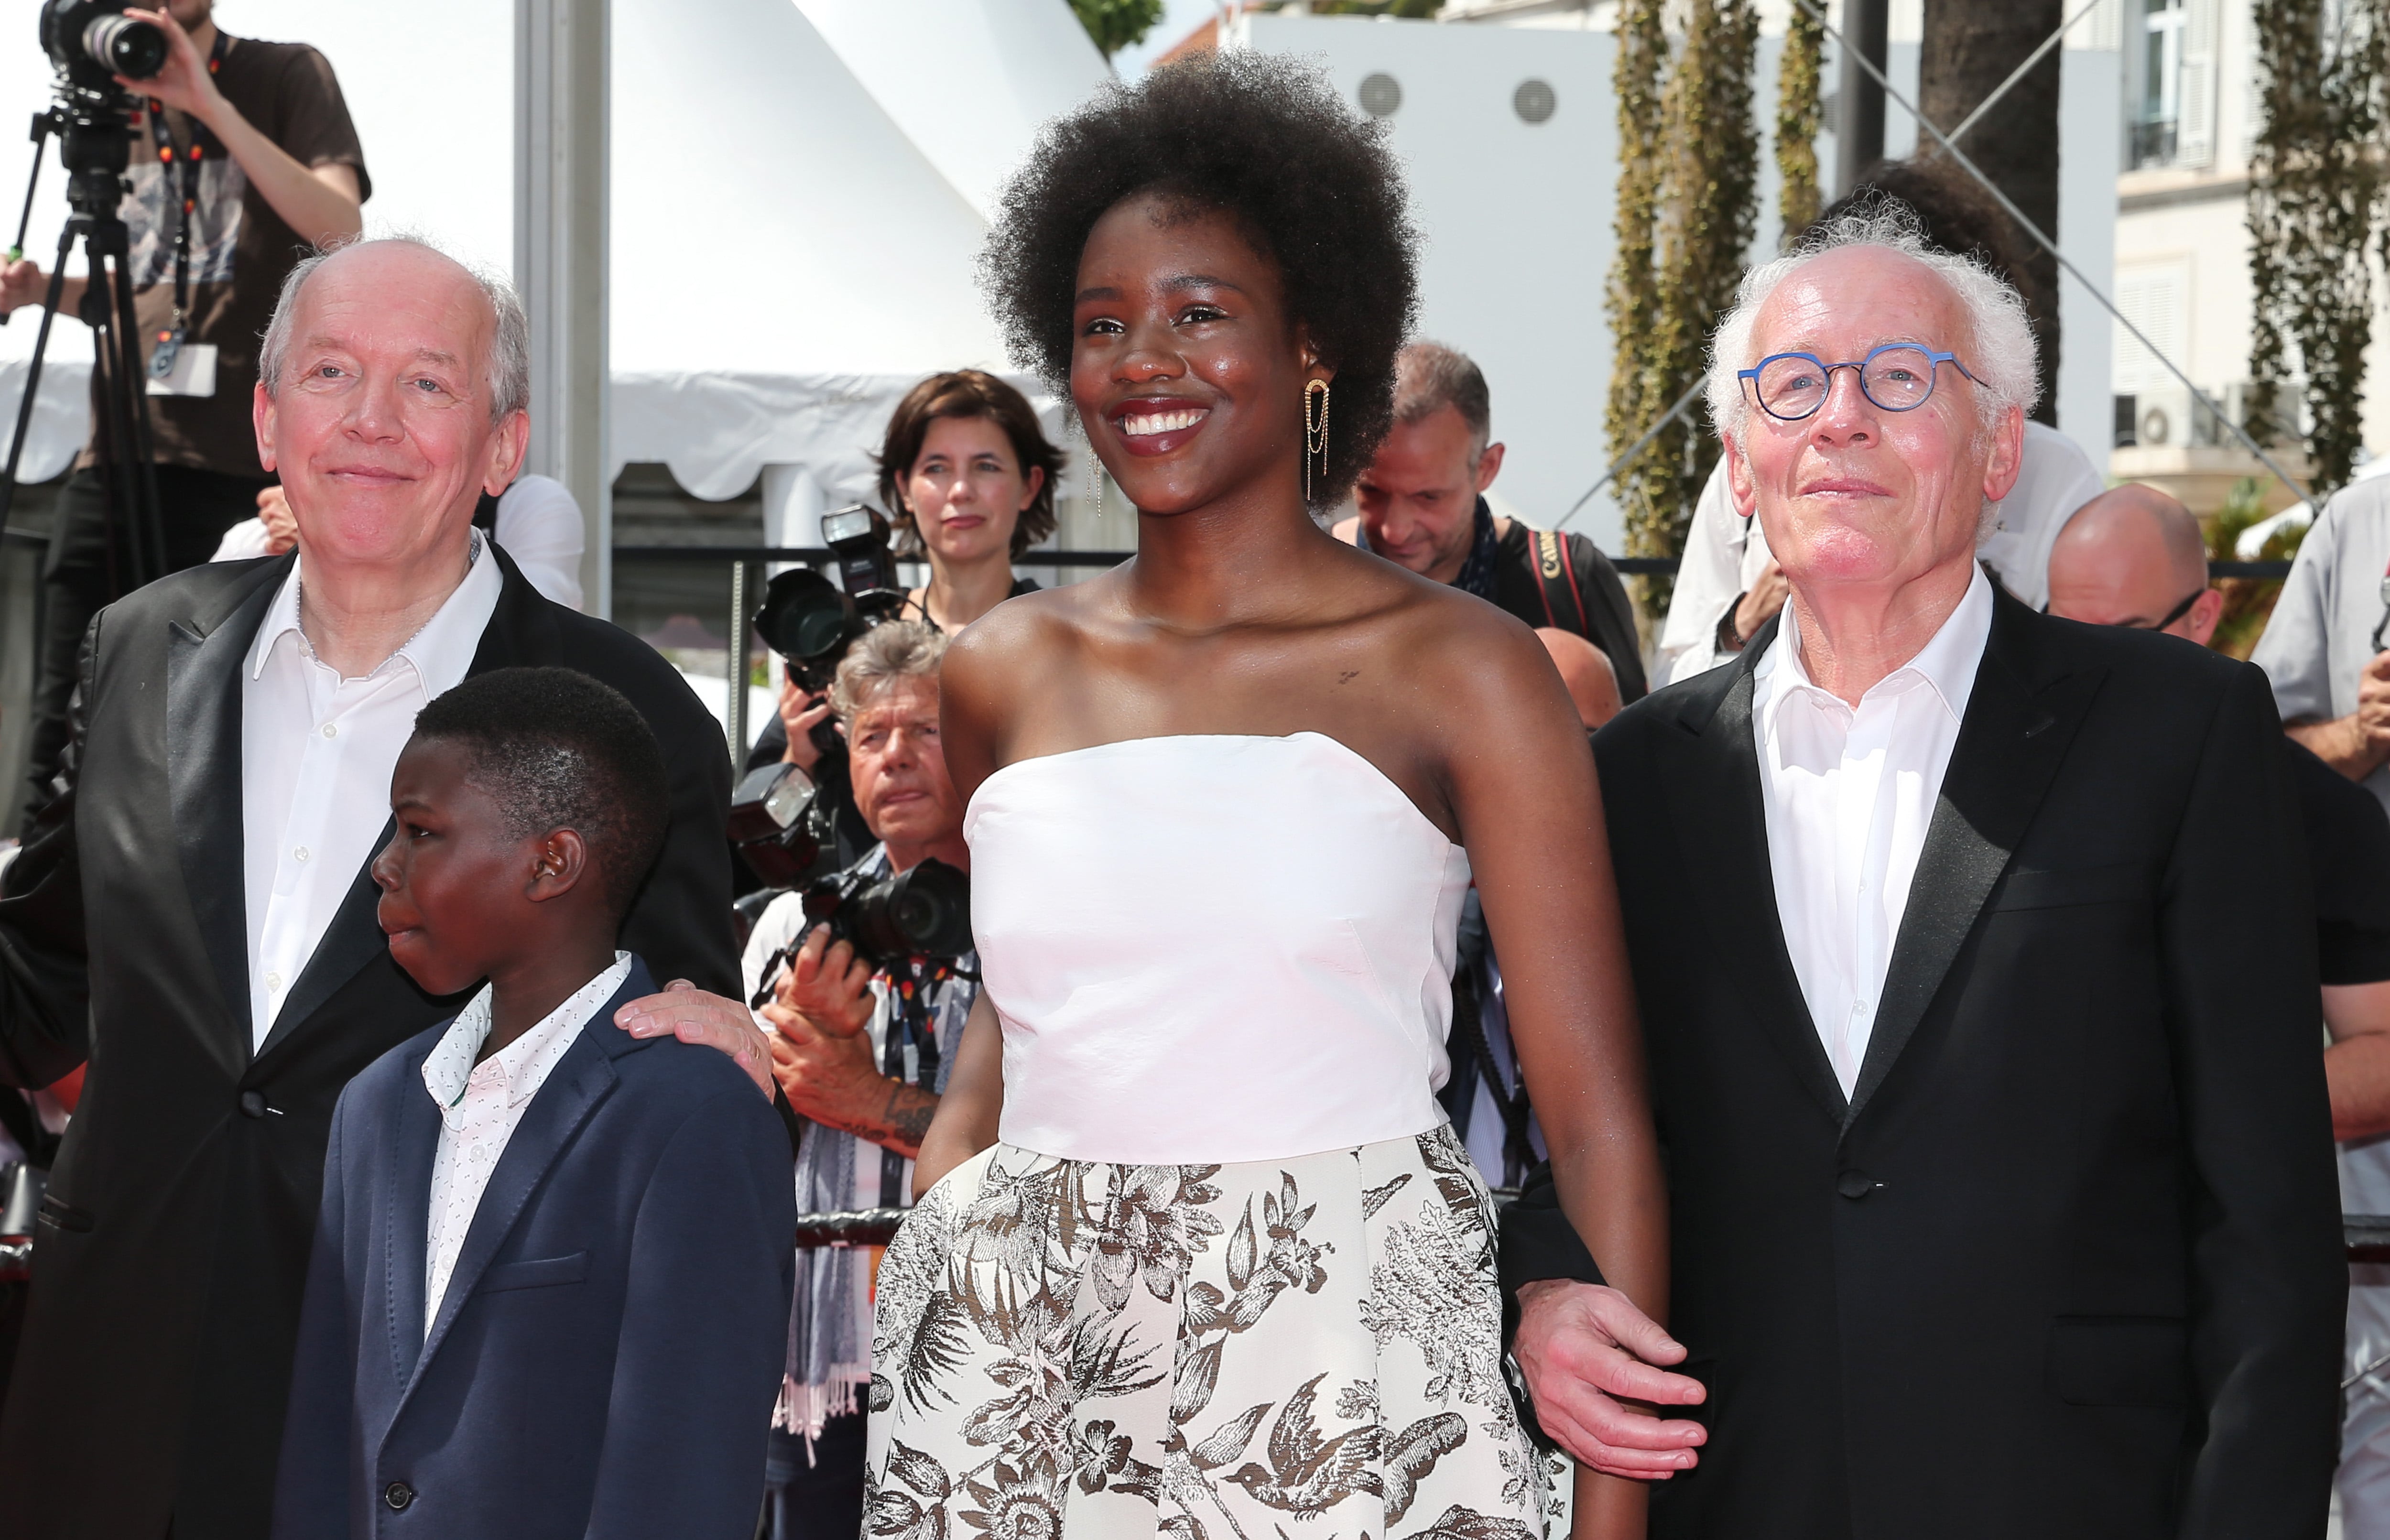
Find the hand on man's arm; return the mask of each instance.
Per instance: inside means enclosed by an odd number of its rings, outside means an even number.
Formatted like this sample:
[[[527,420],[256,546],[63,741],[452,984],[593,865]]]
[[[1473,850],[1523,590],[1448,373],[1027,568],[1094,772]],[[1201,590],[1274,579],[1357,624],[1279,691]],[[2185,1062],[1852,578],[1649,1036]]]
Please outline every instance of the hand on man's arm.
[[[1619,1478],[1664,1479],[1695,1464],[1707,1430],[1687,1419],[1663,1420],[1640,1404],[1690,1405],[1705,1400],[1706,1389],[1696,1380],[1652,1366],[1681,1363],[1686,1351],[1622,1292],[1601,1282],[1600,1269],[1559,1206],[1548,1165],[1530,1173],[1520,1198],[1502,1213],[1498,1254],[1501,1285],[1518,1303],[1518,1325],[1510,1345],[1544,1431],[1584,1466]]]

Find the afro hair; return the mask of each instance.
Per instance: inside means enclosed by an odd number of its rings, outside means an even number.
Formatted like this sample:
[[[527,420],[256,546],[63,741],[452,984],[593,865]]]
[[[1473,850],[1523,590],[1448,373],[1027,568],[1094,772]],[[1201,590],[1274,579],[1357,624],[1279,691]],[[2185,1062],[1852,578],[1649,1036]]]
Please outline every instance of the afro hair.
[[[1391,426],[1396,355],[1411,328],[1416,301],[1416,233],[1408,217],[1407,188],[1381,124],[1360,117],[1317,70],[1284,57],[1240,50],[1208,53],[1153,71],[1135,84],[1108,84],[1089,104],[1050,124],[1003,196],[982,263],[982,282],[1015,361],[1067,391],[1078,263],[1090,231],[1102,215],[1127,197],[1149,191],[1232,216],[1282,274],[1290,319],[1305,326],[1323,363],[1333,369],[1331,443],[1312,501],[1321,507],[1340,502]]]
[[[512,667],[473,675],[423,707],[416,718],[415,738],[458,743],[470,756],[466,779],[490,796],[507,819],[508,836],[520,839],[569,828],[582,836],[613,913],[625,915],[663,845],[671,811],[668,774],[660,746],[645,719],[624,696],[593,676],[562,667]]]

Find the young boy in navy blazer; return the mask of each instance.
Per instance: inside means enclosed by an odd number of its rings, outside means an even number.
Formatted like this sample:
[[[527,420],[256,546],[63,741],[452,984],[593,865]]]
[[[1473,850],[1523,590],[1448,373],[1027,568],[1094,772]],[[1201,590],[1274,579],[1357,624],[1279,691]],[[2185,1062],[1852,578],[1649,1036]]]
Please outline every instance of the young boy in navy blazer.
[[[613,1008],[657,988],[637,958],[613,949],[619,923],[661,845],[669,813],[663,758],[640,715],[610,687],[568,669],[507,669],[473,677],[425,707],[392,777],[393,836],[371,867],[393,957],[428,994],[453,995],[487,981],[459,1014],[376,1060],[343,1091],[334,1116],[279,1471],[276,1540],[421,1536],[428,1540],[538,1540],[550,1536],[751,1540],[762,1498],[767,1430],[783,1367],[794,1213],[787,1136],[769,1102],[725,1055],[666,1036],[638,1039],[610,1025]]]

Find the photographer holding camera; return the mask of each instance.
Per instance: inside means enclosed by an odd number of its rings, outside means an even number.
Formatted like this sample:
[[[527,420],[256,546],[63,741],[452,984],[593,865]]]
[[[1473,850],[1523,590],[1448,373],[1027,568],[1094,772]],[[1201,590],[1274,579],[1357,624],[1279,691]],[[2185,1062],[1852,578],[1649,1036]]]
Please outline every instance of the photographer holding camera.
[[[164,10],[124,9],[165,32],[165,65],[148,79],[115,78],[141,102],[131,117],[131,187],[119,211],[129,229],[138,329],[145,364],[166,566],[171,571],[205,563],[228,527],[258,515],[260,494],[274,481],[259,463],[251,416],[259,342],[285,278],[309,249],[358,236],[370,186],[358,138],[330,64],[312,46],[232,38],[214,24],[212,0],[171,0]],[[57,759],[68,737],[66,712],[82,639],[94,612],[121,595],[124,536],[112,537],[110,492],[88,443],[58,504],[45,569],[45,598],[32,743],[30,809],[47,801]],[[50,276],[32,259],[0,267],[0,314],[43,301]],[[61,289],[61,312],[78,313],[86,280],[70,276]]]
[[[889,878],[944,879],[955,890],[970,861],[962,832],[963,806],[946,773],[939,734],[938,669],[946,638],[931,625],[895,620],[863,632],[839,664],[829,700],[845,729],[854,802],[880,843],[842,875],[777,897],[760,916],[742,959],[747,989],[770,1036],[775,1072],[791,1108],[807,1120],[795,1169],[800,1211],[830,1212],[907,1206],[911,1169],[978,988],[974,956],[902,956],[871,908],[904,909],[904,892],[887,898]],[[861,1525],[866,1417],[857,1393],[870,1380],[870,1255],[852,1249],[799,1250],[786,1381],[774,1429],[767,1477],[772,1540],[851,1540]],[[952,937],[968,947],[967,926]]]
[[[947,635],[961,631],[1007,598],[1035,590],[1037,584],[1012,572],[1011,563],[1056,529],[1055,487],[1063,456],[1044,435],[1033,407],[1018,390],[983,370],[964,369],[930,376],[912,388],[891,416],[879,454],[879,493],[900,558],[925,560],[931,571],[928,584],[906,591],[900,615]],[[777,719],[760,733],[748,767],[784,760],[810,771],[819,757],[808,731],[831,713],[827,698],[785,675]]]

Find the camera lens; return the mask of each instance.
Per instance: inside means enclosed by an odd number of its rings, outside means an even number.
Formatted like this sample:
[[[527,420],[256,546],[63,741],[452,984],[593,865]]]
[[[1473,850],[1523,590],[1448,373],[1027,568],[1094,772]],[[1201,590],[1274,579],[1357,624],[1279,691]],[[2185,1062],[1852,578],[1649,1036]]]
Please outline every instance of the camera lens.
[[[884,921],[882,948],[890,954],[921,956],[955,956],[970,949],[971,943],[969,915],[968,879],[959,870],[932,858],[893,880],[885,891]]]
[[[850,630],[851,600],[819,573],[807,568],[794,568],[773,578],[755,617],[755,627],[766,645],[784,658],[801,661],[821,659],[835,650]]]
[[[88,24],[83,34],[83,46],[93,61],[112,72],[135,80],[151,78],[161,71],[168,58],[168,43],[163,31],[152,22],[120,14],[96,18]]]

